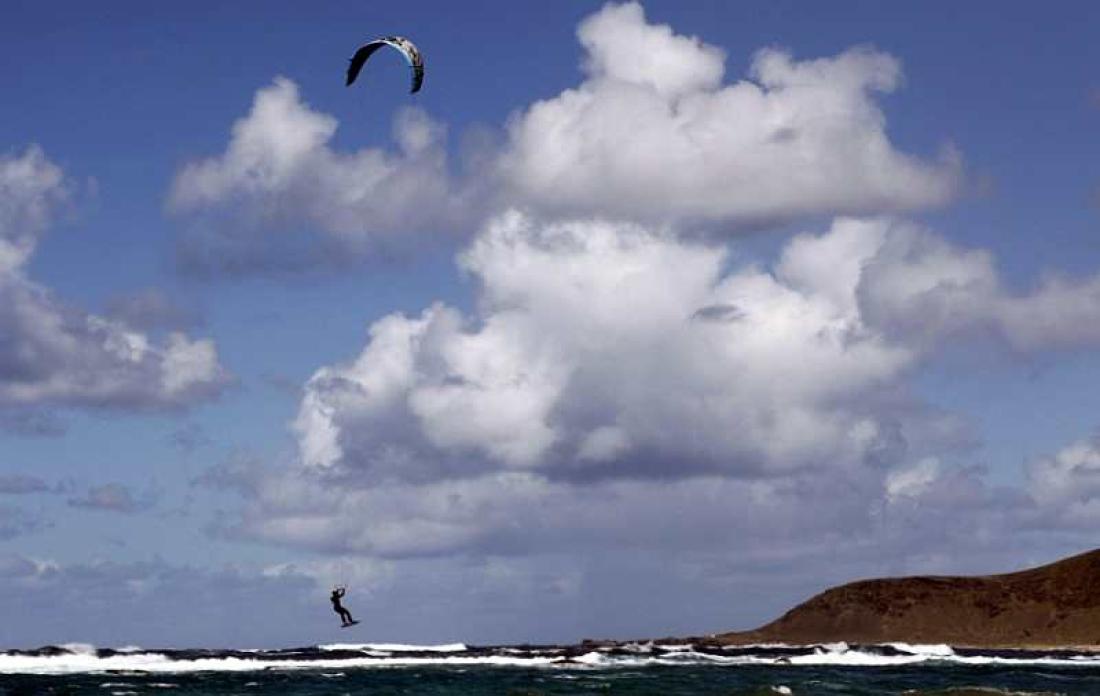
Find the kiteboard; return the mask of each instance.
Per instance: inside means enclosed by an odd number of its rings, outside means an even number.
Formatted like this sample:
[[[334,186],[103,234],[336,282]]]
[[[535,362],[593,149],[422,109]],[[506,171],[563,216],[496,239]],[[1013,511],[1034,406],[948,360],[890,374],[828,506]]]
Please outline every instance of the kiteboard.
[[[356,625],[361,622],[356,620],[350,621],[352,622],[342,624],[341,628],[345,628]]]

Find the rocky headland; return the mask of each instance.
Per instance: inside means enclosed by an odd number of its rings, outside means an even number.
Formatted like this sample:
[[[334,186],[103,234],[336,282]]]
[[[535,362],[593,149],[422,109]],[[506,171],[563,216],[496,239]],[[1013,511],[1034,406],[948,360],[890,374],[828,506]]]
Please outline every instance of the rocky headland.
[[[897,642],[978,647],[1035,649],[1082,648],[1100,649],[1100,549],[1039,567],[1007,574],[983,576],[921,576],[863,580],[831,588],[798,605],[774,621],[756,629],[710,636],[708,641],[728,645],[763,643],[811,644],[843,641],[864,644]]]

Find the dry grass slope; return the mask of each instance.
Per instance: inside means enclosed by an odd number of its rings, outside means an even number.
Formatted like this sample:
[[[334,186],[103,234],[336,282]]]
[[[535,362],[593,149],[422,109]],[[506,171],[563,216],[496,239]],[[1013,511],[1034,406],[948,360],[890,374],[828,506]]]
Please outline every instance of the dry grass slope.
[[[827,590],[792,609],[773,622],[751,631],[722,634],[716,638],[724,644],[775,642],[799,644],[839,641],[855,643],[905,642],[912,643],[945,643],[958,646],[1004,647],[1039,647],[1100,646],[1100,549],[1036,568],[1003,575],[971,577],[925,576],[858,581]]]

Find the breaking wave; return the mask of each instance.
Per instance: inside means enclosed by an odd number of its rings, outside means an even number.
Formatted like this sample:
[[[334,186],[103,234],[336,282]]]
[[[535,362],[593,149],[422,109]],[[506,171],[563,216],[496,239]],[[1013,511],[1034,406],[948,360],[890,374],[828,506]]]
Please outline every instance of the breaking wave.
[[[347,644],[338,643],[297,648],[266,650],[143,649],[131,646],[117,649],[98,649],[91,645],[77,644],[0,652],[0,674],[68,674],[91,673],[130,674],[261,671],[266,670],[332,670],[419,666],[507,666],[582,669],[630,668],[652,666],[733,666],[896,667],[926,663],[949,665],[1100,666],[1100,654],[1067,650],[1047,651],[954,649],[946,645],[912,645],[901,643],[878,645],[850,645],[843,643],[803,646],[778,645],[720,646],[705,644],[618,643],[563,646],[470,646],[460,643],[423,646],[385,643]]]
[[[390,652],[463,652],[469,649],[464,643],[457,643],[421,646],[406,644],[378,643],[356,644],[335,643],[319,645],[318,649],[325,651],[352,651],[356,650]]]

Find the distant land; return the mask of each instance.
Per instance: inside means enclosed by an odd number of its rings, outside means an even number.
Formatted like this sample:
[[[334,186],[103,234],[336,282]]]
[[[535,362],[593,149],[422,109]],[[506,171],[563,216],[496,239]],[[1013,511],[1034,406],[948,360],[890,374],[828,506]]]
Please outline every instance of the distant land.
[[[800,604],[776,620],[754,630],[719,634],[706,640],[727,645],[777,642],[800,645],[843,641],[864,644],[897,642],[975,647],[1037,649],[1062,648],[1100,648],[1100,548],[1036,568],[1006,574],[985,576],[924,576],[863,580],[829,589]]]

